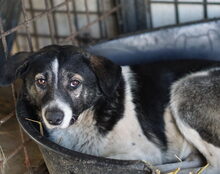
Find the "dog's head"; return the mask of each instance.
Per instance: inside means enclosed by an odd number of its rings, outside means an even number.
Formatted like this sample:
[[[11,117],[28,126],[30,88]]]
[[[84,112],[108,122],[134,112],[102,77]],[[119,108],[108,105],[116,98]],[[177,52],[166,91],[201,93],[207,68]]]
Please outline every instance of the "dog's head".
[[[115,64],[109,60],[102,57],[92,55],[78,48],[71,46],[65,46],[51,45],[53,46],[48,46],[34,53],[22,52],[11,57],[0,66],[1,75],[0,80],[0,86],[11,84],[16,78],[22,78],[24,82],[24,88],[31,103],[39,108],[42,119],[46,127],[50,129],[57,128],[66,128],[75,122],[80,114],[87,109],[93,107],[101,97],[105,96],[110,97],[116,89],[119,83],[121,76],[121,70],[120,66]]]

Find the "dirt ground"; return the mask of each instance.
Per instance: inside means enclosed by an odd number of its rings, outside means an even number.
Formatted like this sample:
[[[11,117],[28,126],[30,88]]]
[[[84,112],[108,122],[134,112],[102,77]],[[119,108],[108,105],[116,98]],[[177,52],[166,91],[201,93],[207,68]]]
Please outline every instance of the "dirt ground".
[[[18,123],[14,114],[13,114],[12,118],[11,118],[6,122],[2,124],[0,123],[0,174],[20,174],[29,173],[31,172],[27,172],[27,168],[25,166],[24,152],[23,148],[21,148],[21,138],[20,129]],[[14,105],[10,86],[6,88],[0,88],[0,120],[6,116],[14,111]],[[31,167],[34,169],[39,167],[43,162],[41,154],[37,146],[34,142],[30,140],[27,144],[27,149],[30,160]],[[15,153],[16,149],[19,149],[20,147],[20,149],[16,154],[15,156],[9,157],[14,153]],[[25,140],[29,139],[25,134]],[[6,159],[11,158],[8,160]]]

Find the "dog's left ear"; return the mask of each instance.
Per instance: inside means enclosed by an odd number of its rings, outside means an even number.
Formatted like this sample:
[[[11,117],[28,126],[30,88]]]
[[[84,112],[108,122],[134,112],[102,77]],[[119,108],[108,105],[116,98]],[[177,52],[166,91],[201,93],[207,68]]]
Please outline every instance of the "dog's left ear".
[[[105,58],[100,56],[92,56],[89,58],[90,64],[98,80],[99,85],[103,93],[107,96],[111,96],[118,86],[121,79],[121,68],[120,66]]]
[[[33,53],[30,52],[20,52],[10,57],[5,61],[1,64],[0,65],[0,86],[5,86],[9,85],[15,81],[17,77],[18,78],[21,77],[24,72],[25,71],[27,67],[28,61],[29,56]]]

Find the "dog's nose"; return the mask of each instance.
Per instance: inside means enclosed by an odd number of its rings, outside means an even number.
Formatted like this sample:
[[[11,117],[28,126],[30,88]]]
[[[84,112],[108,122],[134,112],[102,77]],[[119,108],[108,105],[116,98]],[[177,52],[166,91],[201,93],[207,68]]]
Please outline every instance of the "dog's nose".
[[[59,125],[61,124],[63,120],[64,114],[62,111],[58,111],[57,110],[53,111],[47,111],[45,115],[46,118],[48,122],[52,125]]]

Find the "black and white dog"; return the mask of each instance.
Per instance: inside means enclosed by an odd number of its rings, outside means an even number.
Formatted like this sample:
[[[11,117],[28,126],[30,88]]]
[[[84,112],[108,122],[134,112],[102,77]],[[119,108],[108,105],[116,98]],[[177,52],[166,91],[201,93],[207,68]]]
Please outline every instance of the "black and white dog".
[[[188,162],[193,158],[199,158],[202,154],[210,165],[205,173],[219,173],[220,169],[220,70],[220,63],[214,61],[196,60],[183,60],[152,62],[145,65],[119,66],[107,59],[87,53],[76,47],[52,45],[46,47],[35,53],[22,52],[8,59],[1,67],[0,85],[10,85],[18,77],[23,78],[23,89],[20,96],[29,103],[33,111],[42,120],[51,140],[67,148],[88,154],[116,159],[144,160],[156,165],[178,161],[175,155]]]

